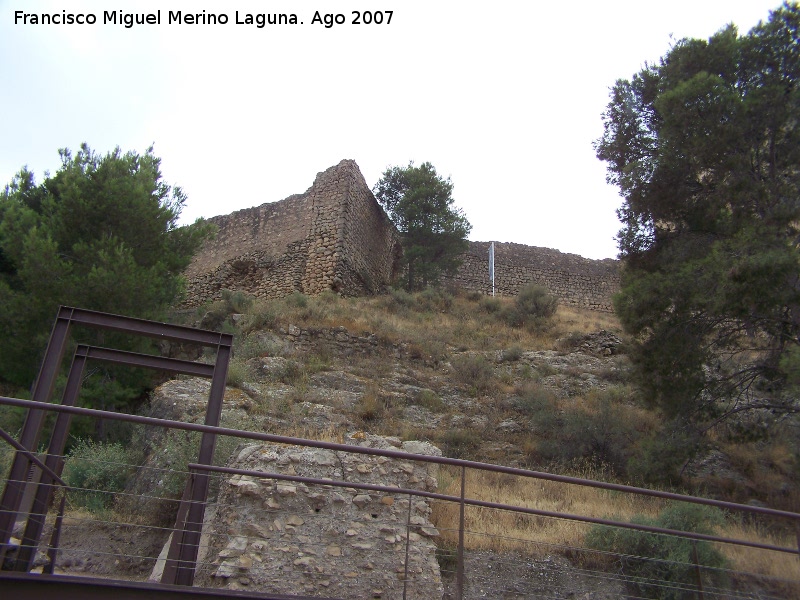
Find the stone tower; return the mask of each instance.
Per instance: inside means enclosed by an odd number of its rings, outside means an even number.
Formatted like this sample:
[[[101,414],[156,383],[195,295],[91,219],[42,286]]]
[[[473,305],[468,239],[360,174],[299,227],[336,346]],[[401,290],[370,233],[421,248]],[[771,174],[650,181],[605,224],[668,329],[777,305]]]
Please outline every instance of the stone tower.
[[[305,193],[209,219],[219,228],[216,238],[207,242],[195,257],[185,274],[188,282],[186,305],[191,306],[219,298],[222,289],[236,289],[261,298],[279,298],[295,292],[317,294],[325,290],[332,290],[347,296],[373,294],[382,291],[393,278],[402,252],[398,233],[374,197],[356,163],[350,159],[318,174],[313,184]]]

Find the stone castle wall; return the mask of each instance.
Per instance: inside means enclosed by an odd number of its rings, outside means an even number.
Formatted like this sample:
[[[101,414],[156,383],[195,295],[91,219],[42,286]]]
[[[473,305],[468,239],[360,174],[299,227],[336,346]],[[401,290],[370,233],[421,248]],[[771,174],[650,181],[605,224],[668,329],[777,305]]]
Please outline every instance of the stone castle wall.
[[[534,283],[543,285],[564,304],[601,311],[613,311],[612,296],[620,287],[618,261],[610,259],[602,260],[593,260],[547,248],[526,246],[520,244],[495,242],[495,294],[502,296],[515,296],[525,284]],[[460,288],[492,294],[492,285],[489,276],[489,242],[470,242],[461,267],[456,275],[448,280]]]
[[[275,202],[208,219],[220,229],[216,238],[206,243],[186,271],[187,291],[185,305],[192,306],[220,298],[223,289],[240,290],[261,298],[279,298],[295,292],[315,295],[329,289],[348,296],[379,293],[390,282],[400,246],[398,234],[376,201],[354,161],[346,160],[317,175],[314,184],[304,193]]]
[[[346,296],[368,295],[382,292],[398,276],[401,254],[400,237],[368,187],[356,163],[351,160],[346,160],[318,174],[313,185],[305,192],[286,199],[208,219],[220,228],[216,238],[206,243],[185,272],[188,282],[185,306],[194,306],[220,298],[223,289],[240,290],[260,298],[278,298],[297,292],[314,295],[329,289]],[[603,311],[613,311],[611,297],[619,288],[618,260],[596,261],[550,249],[510,243],[495,243],[495,292],[502,296],[514,296],[527,283],[542,283],[565,304]],[[471,242],[459,271],[449,282],[469,291],[492,294],[488,271],[488,242]]]

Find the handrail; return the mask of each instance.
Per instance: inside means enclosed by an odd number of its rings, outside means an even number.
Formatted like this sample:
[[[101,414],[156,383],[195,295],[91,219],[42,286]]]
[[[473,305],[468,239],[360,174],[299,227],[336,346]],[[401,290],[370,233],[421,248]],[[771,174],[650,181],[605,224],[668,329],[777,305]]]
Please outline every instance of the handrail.
[[[796,521],[800,527],[800,513],[747,505],[626,485],[603,482],[581,478],[446,457],[415,454],[397,450],[389,450],[314,440],[214,426],[86,408],[25,400],[0,396],[0,405],[16,406],[22,408],[47,410],[91,417],[124,421],[148,425],[229,436],[292,445],[297,445],[339,451],[449,465],[474,469],[508,474],[602,489],[637,494],[666,499],[713,506],[726,509],[790,519]]]
[[[455,496],[409,488],[403,488],[328,479],[315,478],[217,466],[191,463],[187,465],[189,470],[198,470],[297,482],[383,492],[404,495],[410,495],[451,502],[486,508],[505,510],[525,514],[570,520],[606,526],[624,528],[646,532],[735,545],[794,554],[798,554],[797,548],[790,548],[730,538],[624,522],[531,508]]]

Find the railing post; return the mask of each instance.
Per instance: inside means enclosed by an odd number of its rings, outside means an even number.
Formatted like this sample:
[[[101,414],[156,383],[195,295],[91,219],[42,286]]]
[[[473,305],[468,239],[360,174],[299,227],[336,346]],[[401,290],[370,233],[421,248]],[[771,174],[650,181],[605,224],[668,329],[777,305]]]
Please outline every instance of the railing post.
[[[33,568],[37,548],[41,539],[49,506],[53,493],[53,479],[46,473],[42,473],[29,514],[20,550],[17,559],[16,569],[20,571],[29,571]],[[64,464],[63,454],[72,417],[69,413],[58,413],[52,432],[47,454],[44,464],[57,474],[61,475]],[[79,345],[75,350],[66,385],[62,398],[62,404],[70,406],[76,405],[87,360],[87,346]]]
[[[28,484],[27,479],[30,463],[27,457],[18,451],[15,455],[0,502],[0,565],[4,559],[21,504],[24,491]],[[42,402],[49,402],[54,388],[59,367],[65,351],[70,325],[70,309],[62,307],[54,324],[39,375],[34,385],[32,400]],[[20,444],[27,450],[35,450],[39,440],[44,421],[45,414],[43,410],[29,410],[19,440]]]
[[[461,474],[460,513],[459,516],[459,536],[456,579],[457,599],[462,600],[464,591],[464,540],[465,518],[465,495],[466,467],[462,465]]]
[[[702,575],[697,552],[697,544],[696,540],[692,540],[692,550],[693,560],[695,567],[697,579],[698,589],[698,599],[703,600],[704,598],[704,594],[702,580]]]
[[[51,537],[50,546],[48,553],[49,562],[43,569],[43,574],[48,574],[52,575],[54,573],[61,533],[65,509],[67,494],[67,488],[61,488],[61,498],[59,508]]]
[[[407,588],[409,568],[410,531],[411,522],[410,524],[412,508],[412,497],[409,493],[408,500],[409,505],[407,513],[406,534],[405,562],[404,569],[403,596],[403,600],[406,600],[407,594]]]
[[[184,535],[186,528],[186,522],[189,510],[189,505],[195,482],[195,474],[192,470],[187,481],[179,506],[174,528],[172,529],[170,544],[160,582],[163,584],[176,584],[181,564],[180,560],[184,543]]]
[[[800,520],[795,520],[796,537],[798,549],[798,559],[800,559]]]

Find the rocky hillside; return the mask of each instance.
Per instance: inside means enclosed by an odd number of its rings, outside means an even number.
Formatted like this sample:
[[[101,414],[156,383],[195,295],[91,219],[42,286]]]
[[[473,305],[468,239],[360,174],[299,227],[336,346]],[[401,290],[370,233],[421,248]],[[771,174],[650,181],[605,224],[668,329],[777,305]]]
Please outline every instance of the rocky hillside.
[[[182,317],[190,324],[236,334],[223,415],[223,426],[301,437],[426,449],[453,457],[628,482],[648,468],[645,447],[659,433],[660,417],[643,407],[630,383],[623,336],[612,314],[560,308],[552,319],[521,322],[513,313],[513,301],[432,291],[411,295],[401,292],[377,298],[344,299],[330,294],[310,299],[300,294],[262,304],[237,294]],[[392,498],[352,493],[321,498],[313,490],[270,486],[241,478],[222,481],[218,487],[222,505],[237,507],[230,512],[212,512],[206,522],[223,536],[208,544],[202,584],[233,589],[260,589],[295,572],[301,575],[298,586],[310,593],[355,594],[346,581],[359,575],[376,597],[394,598],[398,593],[396,572],[405,547],[390,524],[369,522],[378,515],[400,522],[405,505]],[[586,530],[476,516],[468,524],[482,535],[469,540],[467,598],[487,597],[482,590],[500,590],[493,598],[543,594],[558,597],[616,598],[624,594],[622,583],[612,577],[586,576],[586,567],[606,570],[611,567],[556,548],[582,547]],[[247,468],[280,468],[296,474],[325,477],[325,464],[390,485],[411,485],[457,495],[458,476],[444,468],[425,475],[362,460],[346,466],[340,458],[221,440],[214,462]],[[760,447],[745,460],[722,443],[685,469],[687,486],[702,479],[737,501],[770,500],[763,481],[783,479],[769,488],[790,498],[795,491],[780,446]],[[540,483],[529,487],[497,477],[472,479],[466,493],[475,497],[597,516],[659,514],[661,503],[621,505],[607,493],[582,493]],[[417,582],[435,596],[450,597],[453,587],[454,515],[450,507],[423,503],[414,506]],[[153,393],[147,412],[154,416],[190,420],[202,419],[208,383],[190,378],[166,382]],[[154,490],[179,498],[183,484],[143,470],[128,483],[128,491],[147,506],[116,504],[124,514],[162,514],[166,526],[172,517],[169,502],[156,507],[148,497]],[[192,460],[196,445],[182,436],[149,434],[132,442],[145,448],[145,465],[157,469]],[[269,523],[258,523],[250,516],[262,508],[289,510]],[[261,570],[266,550],[277,545],[287,553],[267,571]],[[73,571],[94,570],[78,557],[69,559]],[[153,568],[152,561],[142,561],[129,567],[132,574]],[[340,572],[328,569],[331,560],[350,557]],[[164,348],[172,355],[193,356],[192,348]],[[242,546],[241,540],[255,537],[261,542]],[[703,472],[714,468],[714,480]]]

